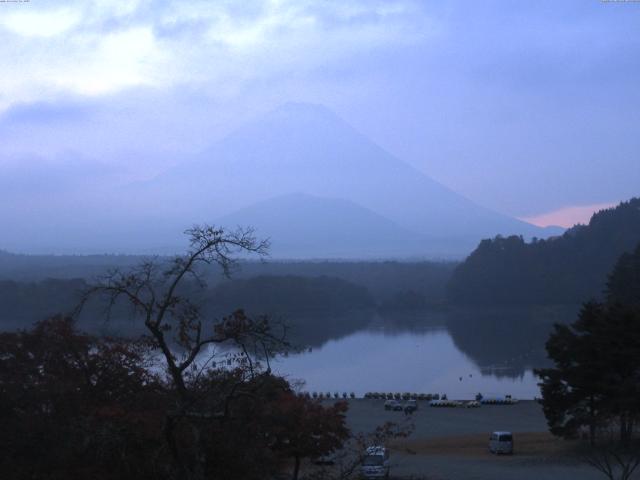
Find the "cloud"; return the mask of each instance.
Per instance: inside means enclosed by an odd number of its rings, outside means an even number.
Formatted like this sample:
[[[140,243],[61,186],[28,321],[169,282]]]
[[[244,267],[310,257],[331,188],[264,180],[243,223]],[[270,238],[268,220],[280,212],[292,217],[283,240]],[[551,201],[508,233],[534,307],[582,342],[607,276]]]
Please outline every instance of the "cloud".
[[[110,94],[132,87],[173,88],[181,85],[196,86],[222,96],[227,85],[238,85],[256,78],[268,78],[296,65],[297,72],[317,68],[368,50],[420,40],[429,27],[419,5],[409,0],[396,2],[391,7],[383,2],[359,0],[348,4],[336,1],[318,2],[295,0],[269,0],[244,2],[166,1],[138,1],[116,2],[94,0],[71,3],[63,8],[48,9],[34,2],[28,8],[8,14],[0,19],[0,40],[11,53],[0,58],[0,70],[5,72],[0,100],[0,111],[16,103],[49,101],[61,95],[77,94],[91,96]]]
[[[36,154],[48,158],[72,149],[91,159],[133,167],[136,177],[146,178],[206,147],[246,121],[290,100],[324,103],[386,149],[476,202],[515,216],[530,217],[568,205],[585,205],[633,196],[640,182],[638,126],[640,94],[635,81],[640,73],[640,38],[637,34],[640,8],[576,0],[527,2],[425,2],[421,0],[125,0],[34,0],[21,4],[0,4],[0,165],[19,155]]]
[[[0,17],[0,26],[12,33],[20,36],[29,37],[39,37],[46,38],[60,35],[67,32],[79,23],[81,19],[81,12],[70,8],[58,8],[56,9],[39,11],[34,9],[24,10],[9,13]]]
[[[68,66],[65,70],[55,71],[48,77],[47,81],[52,83],[55,87],[75,93],[86,95],[97,95],[111,93],[127,87],[140,86],[154,86],[160,83],[162,76],[155,71],[164,66],[165,58],[156,41],[151,28],[147,27],[135,27],[101,36],[88,35],[83,39],[84,43],[93,46],[91,54],[82,53],[74,63]]]
[[[77,102],[67,101],[67,102],[55,104],[43,102],[39,102],[27,104],[15,104],[0,115],[0,126],[21,125],[25,125],[32,126],[40,124],[58,124],[68,122],[72,122],[86,119],[90,112],[88,106]]]

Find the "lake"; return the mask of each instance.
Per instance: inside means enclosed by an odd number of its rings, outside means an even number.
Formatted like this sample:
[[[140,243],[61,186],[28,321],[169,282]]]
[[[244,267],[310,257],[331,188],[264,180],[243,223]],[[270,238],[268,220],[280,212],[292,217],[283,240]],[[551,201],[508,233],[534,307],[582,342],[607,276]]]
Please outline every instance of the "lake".
[[[374,329],[356,332],[340,339],[330,341],[308,353],[298,354],[278,359],[271,364],[273,370],[287,377],[290,381],[301,379],[305,381],[304,390],[311,392],[355,392],[359,397],[367,392],[390,392],[445,393],[451,398],[472,398],[479,392],[486,396],[494,396],[510,394],[518,398],[529,399],[539,396],[538,380],[529,369],[522,371],[506,363],[480,366],[456,346],[449,332],[442,328],[432,328],[421,332],[409,331],[391,333],[382,329]]]
[[[311,392],[353,392],[360,396],[367,392],[406,392],[447,394],[449,398],[473,398],[479,391],[486,397],[510,394],[517,398],[530,399],[540,395],[537,378],[533,373],[533,368],[549,366],[544,346],[554,322],[572,321],[576,306],[563,307],[529,308],[470,309],[445,312],[417,313],[388,312],[384,315],[373,314],[366,326],[362,328],[362,319],[352,323],[360,326],[350,331],[309,342],[313,347],[303,353],[278,358],[271,363],[273,370],[291,380],[304,380],[303,390]],[[315,323],[331,325],[336,323],[335,318],[327,319],[316,319]],[[350,324],[344,317],[340,324]]]
[[[520,399],[532,399],[541,395],[533,369],[550,366],[545,349],[545,343],[555,323],[567,323],[575,318],[576,306],[553,307],[512,307],[455,309],[437,312],[358,312],[330,314],[326,313],[283,315],[283,319],[291,326],[292,343],[304,347],[299,352],[271,359],[270,366],[274,372],[284,376],[292,383],[305,383],[299,389],[309,392],[352,393],[361,396],[368,392],[400,392],[444,394],[453,399],[472,399],[479,393],[486,397],[510,395]]]

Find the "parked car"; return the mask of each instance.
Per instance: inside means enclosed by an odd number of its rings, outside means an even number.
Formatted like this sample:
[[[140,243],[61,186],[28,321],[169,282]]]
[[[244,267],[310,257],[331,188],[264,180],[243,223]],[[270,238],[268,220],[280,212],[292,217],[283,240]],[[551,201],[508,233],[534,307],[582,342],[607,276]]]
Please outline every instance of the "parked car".
[[[389,450],[384,447],[378,446],[369,446],[366,450],[361,467],[361,473],[363,478],[368,479],[389,478],[390,467]]]
[[[409,400],[405,402],[404,407],[404,412],[407,413],[411,413],[415,412],[418,408],[417,401],[415,400]]]
[[[387,400],[384,402],[384,406],[385,410],[395,410],[396,405],[399,403],[398,401],[394,400]]]
[[[506,431],[496,431],[491,434],[489,441],[489,452],[497,454],[513,454],[514,448],[513,433]]]

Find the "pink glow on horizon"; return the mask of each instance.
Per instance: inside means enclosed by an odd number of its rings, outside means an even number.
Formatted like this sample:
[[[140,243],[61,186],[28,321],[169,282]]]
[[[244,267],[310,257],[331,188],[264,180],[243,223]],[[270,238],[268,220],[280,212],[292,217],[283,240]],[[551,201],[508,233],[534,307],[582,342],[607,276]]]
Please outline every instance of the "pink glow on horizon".
[[[542,214],[532,216],[519,218],[522,220],[540,227],[555,226],[560,226],[565,228],[569,228],[579,223],[583,224],[587,224],[593,214],[598,211],[616,206],[618,203],[602,203],[582,206],[570,206]]]

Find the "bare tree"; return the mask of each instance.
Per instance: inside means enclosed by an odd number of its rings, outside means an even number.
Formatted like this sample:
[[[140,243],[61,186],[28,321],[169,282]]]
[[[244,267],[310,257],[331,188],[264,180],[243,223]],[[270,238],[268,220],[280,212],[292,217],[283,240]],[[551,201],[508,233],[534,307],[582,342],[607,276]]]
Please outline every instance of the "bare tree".
[[[109,272],[88,289],[79,308],[91,297],[98,296],[106,301],[108,316],[116,303],[123,300],[132,307],[134,317],[142,320],[154,347],[161,353],[175,397],[175,405],[168,411],[164,430],[167,442],[182,475],[194,479],[202,479],[205,475],[206,453],[200,448],[203,420],[227,415],[230,398],[244,394],[241,387],[248,378],[255,378],[255,357],[268,358],[286,345],[284,327],[277,333],[266,317],[250,318],[241,311],[237,311],[218,322],[205,322],[200,304],[185,292],[185,285],[193,286],[202,291],[207,287],[201,272],[203,266],[218,265],[225,276],[229,276],[239,254],[255,254],[261,257],[267,254],[268,241],[256,239],[252,229],[238,229],[232,232],[206,225],[193,227],[185,232],[190,238],[190,248],[185,255],[177,256],[169,261],[147,260],[127,271],[116,269]],[[211,411],[209,404],[203,402],[201,397],[208,392],[199,388],[201,377],[197,360],[200,354],[211,345],[229,343],[235,346],[246,367],[228,391],[219,411]],[[183,462],[176,441],[176,421],[186,420],[190,428],[194,453],[188,462]],[[204,403],[209,409],[202,409]]]
[[[596,445],[591,447],[588,452],[583,455],[583,460],[611,480],[628,480],[640,464],[640,448],[631,445],[627,446],[623,446],[618,444],[610,444],[606,445]]]

